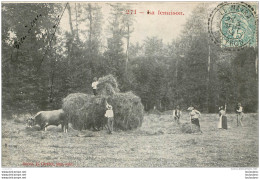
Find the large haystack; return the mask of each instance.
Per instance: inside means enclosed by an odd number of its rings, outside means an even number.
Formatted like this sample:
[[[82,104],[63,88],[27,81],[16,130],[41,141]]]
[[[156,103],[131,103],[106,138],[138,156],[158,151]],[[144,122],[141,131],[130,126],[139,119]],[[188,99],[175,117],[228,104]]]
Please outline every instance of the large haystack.
[[[111,104],[113,107],[115,123],[114,127],[117,129],[125,130],[129,130],[134,129],[141,126],[142,124],[143,119],[144,115],[144,108],[139,97],[135,95],[131,92],[126,92],[128,93],[117,93],[108,99],[108,100]]]
[[[107,99],[103,96],[94,96],[81,93],[76,93],[68,95],[65,99],[64,97],[63,102],[62,108],[69,119],[70,123],[72,123],[74,129],[81,130],[89,129],[92,127],[96,128],[100,128],[103,124],[104,123],[105,105],[105,99]]]
[[[84,94],[80,93],[71,94],[64,98],[62,107],[69,119],[72,124],[74,129],[80,130],[85,129],[89,129],[92,127],[95,129],[99,129],[107,122],[104,116],[106,109],[106,101],[113,106],[114,116],[115,121],[114,126],[115,129],[128,130],[134,129],[141,126],[142,124],[144,113],[144,108],[139,97],[135,95],[131,92],[123,93],[119,93],[118,86],[116,80],[111,74],[107,76],[103,77],[98,80],[99,83],[97,87],[98,94],[97,96]]]
[[[102,96],[93,96],[91,99],[91,104],[88,108],[87,110],[86,123],[86,129],[90,129],[92,127],[96,128],[94,129],[99,129],[104,125],[106,121],[104,120],[106,119],[104,115],[106,111],[106,97],[101,95]]]
[[[72,123],[74,129],[78,129],[79,130],[83,129],[84,126],[86,122],[86,114],[87,110],[91,103],[91,100],[92,96],[87,94],[79,93],[72,93],[74,94],[70,94],[65,98],[63,100],[62,109],[63,109],[66,115],[69,119],[70,123]]]

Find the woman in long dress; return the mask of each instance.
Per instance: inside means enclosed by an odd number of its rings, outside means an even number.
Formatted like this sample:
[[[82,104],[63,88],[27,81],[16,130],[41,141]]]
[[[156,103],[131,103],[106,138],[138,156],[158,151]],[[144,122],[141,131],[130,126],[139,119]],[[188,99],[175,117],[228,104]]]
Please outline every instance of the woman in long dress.
[[[219,121],[218,128],[221,129],[227,129],[227,122],[226,111],[223,107],[222,105],[219,109]]]
[[[219,109],[219,116],[218,129],[222,129],[222,116],[220,114],[221,106]]]

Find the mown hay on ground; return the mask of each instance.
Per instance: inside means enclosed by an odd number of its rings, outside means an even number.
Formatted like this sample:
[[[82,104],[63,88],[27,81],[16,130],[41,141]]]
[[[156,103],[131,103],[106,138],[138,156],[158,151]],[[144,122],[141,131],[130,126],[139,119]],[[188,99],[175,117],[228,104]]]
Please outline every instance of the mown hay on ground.
[[[20,123],[24,123],[25,124],[28,118],[29,120],[29,118],[33,116],[30,114],[20,114],[18,115],[14,114],[13,116],[12,114],[12,119],[14,119],[14,122]]]
[[[181,124],[181,129],[182,133],[196,133],[200,132],[200,131],[199,127],[195,125],[188,122]]]

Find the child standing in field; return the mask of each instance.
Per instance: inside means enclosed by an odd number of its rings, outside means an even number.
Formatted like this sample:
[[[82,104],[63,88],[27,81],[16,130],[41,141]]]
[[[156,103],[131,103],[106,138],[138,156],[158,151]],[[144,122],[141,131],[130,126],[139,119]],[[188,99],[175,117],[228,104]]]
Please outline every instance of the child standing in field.
[[[97,90],[96,92],[98,83],[96,76],[93,80],[92,85],[93,92],[96,97],[97,94]]]
[[[113,130],[114,119],[114,115],[113,111],[112,106],[107,103],[106,106],[106,110],[107,108],[105,115],[105,116],[107,119],[107,125],[108,133],[111,134],[112,134]]]
[[[189,114],[190,115],[191,123],[195,125],[199,128],[199,129],[202,134],[202,132],[200,128],[199,118],[201,115],[201,113],[193,107],[189,107],[188,110],[191,111]]]
[[[175,123],[176,121],[179,125],[180,123],[180,119],[181,113],[179,105],[177,105],[175,109],[173,111],[173,116],[175,120]]]
[[[243,126],[242,122],[243,116],[243,106],[242,108],[241,103],[238,103],[236,108],[237,118],[237,126],[240,126],[238,125]]]

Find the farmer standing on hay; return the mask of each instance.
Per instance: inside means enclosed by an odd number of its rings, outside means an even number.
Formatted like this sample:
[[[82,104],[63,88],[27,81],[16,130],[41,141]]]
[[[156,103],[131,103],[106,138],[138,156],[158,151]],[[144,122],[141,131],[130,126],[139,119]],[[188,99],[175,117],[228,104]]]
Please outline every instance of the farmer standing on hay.
[[[226,110],[226,106],[224,110],[224,108],[222,105],[220,108],[219,106],[219,121],[218,128],[221,129],[227,129],[227,123]]]
[[[105,115],[105,116],[107,119],[107,125],[108,133],[111,134],[112,134],[113,130],[114,119],[114,115],[113,111],[112,106],[107,103],[106,106],[106,110],[107,108]]]
[[[242,108],[241,103],[238,103],[236,108],[237,118],[237,126],[240,126],[238,125],[243,126],[242,122],[243,116],[244,115],[243,112],[243,106]]]
[[[188,110],[191,111],[189,114],[190,115],[191,123],[195,125],[199,128],[199,129],[202,134],[202,132],[200,128],[199,118],[201,115],[201,113],[193,107],[189,107]]]
[[[173,116],[175,120],[175,123],[176,121],[179,125],[180,123],[180,119],[181,113],[179,105],[177,105],[175,109],[173,111]]]
[[[96,97],[97,94],[97,90],[96,92],[97,88],[98,82],[96,77],[94,77],[92,84],[92,86],[93,92]]]

